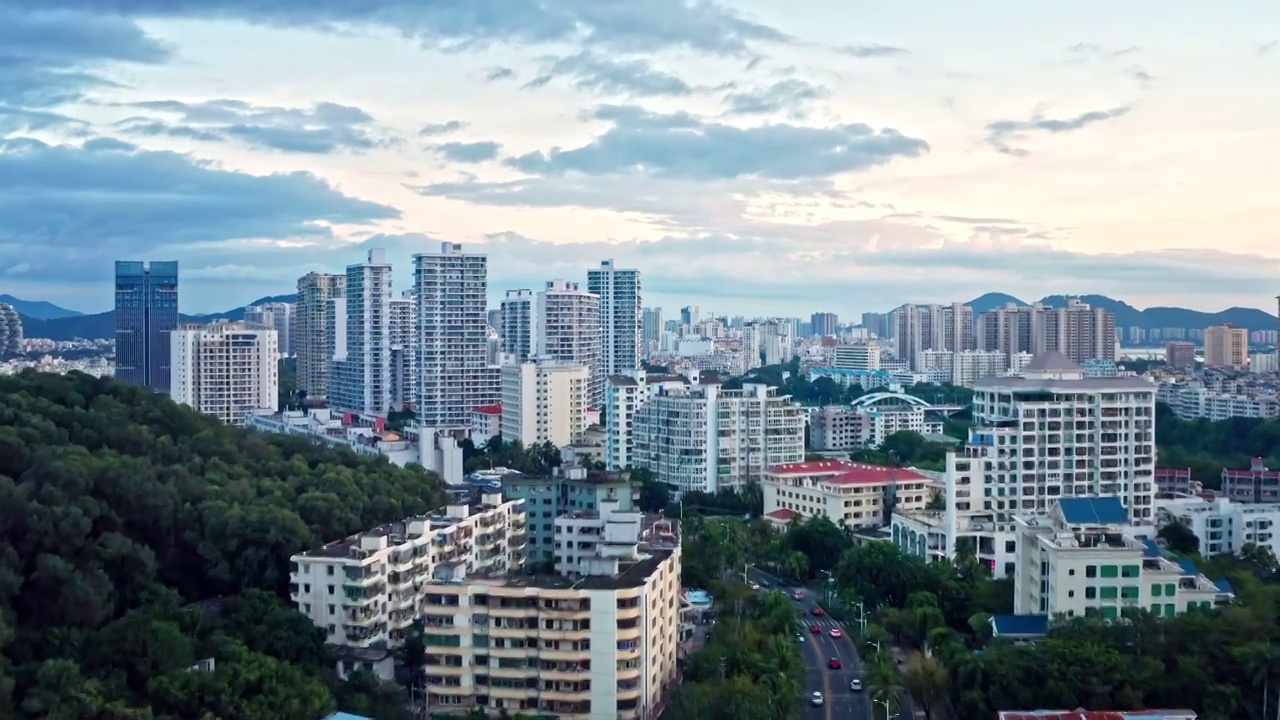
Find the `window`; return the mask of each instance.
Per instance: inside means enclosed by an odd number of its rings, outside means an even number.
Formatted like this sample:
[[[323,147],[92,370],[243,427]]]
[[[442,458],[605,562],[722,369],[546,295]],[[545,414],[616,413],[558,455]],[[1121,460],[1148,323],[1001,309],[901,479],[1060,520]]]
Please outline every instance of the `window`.
[[[1136,586],[1126,586],[1121,588],[1121,598],[1126,599],[1137,599],[1140,595],[1140,588]]]
[[[1164,605],[1164,616],[1168,617],[1172,617],[1176,615],[1176,610],[1175,605],[1170,603]]]
[[[1164,595],[1167,597],[1176,597],[1176,584],[1172,583],[1167,583],[1164,587]]]
[[[1097,566],[1093,565],[1087,565],[1085,571],[1085,576],[1088,578],[1093,578],[1097,577]]]
[[[1119,576],[1119,567],[1115,565],[1102,565],[1100,576],[1103,578],[1115,578]]]
[[[1162,594],[1162,590],[1163,586],[1160,584],[1154,584],[1151,588],[1151,593],[1153,597],[1160,597]]]
[[[1103,618],[1114,618],[1118,617],[1118,608],[1111,606],[1105,606],[1100,609],[1100,613]]]
[[[1085,599],[1096,599],[1097,595],[1097,588],[1094,586],[1087,586],[1085,589]]]
[[[1121,576],[1125,578],[1136,578],[1140,577],[1140,565],[1126,565],[1122,567]]]
[[[1161,607],[1162,607],[1160,603],[1153,603],[1150,608],[1153,615],[1157,617],[1161,617]]]
[[[1118,592],[1116,586],[1104,586],[1101,588],[1100,597],[1103,599],[1116,599]]]

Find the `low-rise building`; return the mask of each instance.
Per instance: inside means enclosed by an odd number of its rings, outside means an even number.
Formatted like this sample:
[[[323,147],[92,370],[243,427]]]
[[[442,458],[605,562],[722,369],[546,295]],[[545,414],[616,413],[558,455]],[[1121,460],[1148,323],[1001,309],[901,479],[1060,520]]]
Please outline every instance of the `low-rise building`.
[[[343,538],[291,557],[290,596],[299,610],[326,633],[326,642],[338,650],[340,674],[366,668],[385,680],[394,678],[394,649],[400,646],[420,617],[429,627],[435,622],[429,613],[439,605],[437,594],[427,590],[431,583],[460,583],[471,575],[517,570],[524,565],[527,533],[524,500],[504,501],[499,494],[483,495],[480,503],[451,505],[427,515],[410,517]]]
[[[501,435],[502,404],[498,404],[478,406],[472,413],[470,429],[470,438],[475,448],[483,448],[493,437]]]
[[[872,528],[886,525],[895,509],[924,510],[938,488],[935,481],[911,469],[876,466],[839,460],[823,460],[788,463],[772,467],[765,472],[762,484],[765,517],[781,529],[796,517],[822,516],[849,529]]]
[[[1192,470],[1188,467],[1177,468],[1163,467],[1156,467],[1154,474],[1154,478],[1157,494],[1165,496],[1176,495],[1192,495],[1201,493],[1203,489],[1202,484],[1192,479]]]
[[[602,471],[588,470],[582,467],[557,468],[554,476],[536,477],[514,472],[506,473],[501,480],[503,494],[507,499],[524,499],[529,526],[528,558],[532,561],[544,562],[553,559],[556,519],[566,514],[599,512],[607,503],[620,503],[624,506],[632,506],[638,499],[638,492],[626,471]]]
[[[1165,554],[1152,539],[1133,536],[1128,511],[1117,497],[1076,497],[1055,499],[1047,513],[1016,517],[1018,558],[1014,575],[1014,613],[1116,618],[1132,611],[1147,610],[1158,616],[1171,616],[1192,610],[1208,609],[1230,603],[1234,595],[1228,582],[1215,582],[1198,572],[1193,562]]]
[[[1247,503],[1280,503],[1280,470],[1269,470],[1262,458],[1253,458],[1249,469],[1240,469],[1224,468],[1222,475],[1221,490],[1222,494],[1236,502]]]
[[[810,442],[813,449],[819,452],[833,452],[878,447],[887,438],[897,432],[909,431],[924,435],[944,433],[944,422],[929,419],[924,408],[917,406],[899,406],[861,409],[844,406],[826,406],[809,412]]]
[[[1251,544],[1270,549],[1274,555],[1280,556],[1280,503],[1237,503],[1226,497],[1209,498],[1184,497],[1159,501],[1158,508],[1162,522],[1180,522],[1193,532],[1199,540],[1199,553],[1204,556],[1224,554],[1239,554],[1246,544]]]

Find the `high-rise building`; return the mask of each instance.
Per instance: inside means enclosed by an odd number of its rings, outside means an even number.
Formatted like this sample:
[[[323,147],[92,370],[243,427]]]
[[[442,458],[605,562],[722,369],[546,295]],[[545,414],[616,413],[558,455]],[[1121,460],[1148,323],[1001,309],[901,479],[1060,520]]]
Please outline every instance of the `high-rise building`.
[[[526,447],[548,441],[559,448],[581,439],[588,425],[588,390],[591,377],[590,369],[586,365],[544,360],[502,366],[502,381],[500,434],[505,441],[517,441]]]
[[[655,478],[676,492],[696,491],[714,493],[722,489],[738,489],[760,481],[766,468],[804,460],[804,419],[800,407],[785,395],[779,395],[776,388],[761,384],[746,384],[739,390],[725,390],[718,384],[698,384],[653,395],[635,411],[633,422],[633,466],[651,471]]]
[[[914,363],[921,352],[931,350],[961,351],[976,348],[972,307],[956,302],[949,305],[904,305],[890,312],[889,328],[894,340],[895,355],[900,361]]]
[[[318,273],[312,272],[300,278],[297,284],[298,299],[295,308],[294,334],[291,340],[296,357],[296,379],[298,389],[305,392],[310,398],[325,399],[329,391],[329,374],[335,347],[336,334],[333,330],[334,320],[332,316],[334,306],[333,299],[343,297],[346,279],[343,275]],[[345,333],[345,322],[341,328]]]
[[[1204,332],[1204,365],[1207,369],[1214,367],[1243,369],[1248,366],[1248,331],[1243,328],[1238,328],[1227,325],[1217,325],[1206,328]]]
[[[23,335],[23,327],[20,315],[12,305],[0,303],[0,359],[19,353],[22,347]]]
[[[662,349],[662,334],[665,330],[662,318],[662,308],[658,307],[645,308],[640,317],[640,335],[643,345],[642,349],[645,358]]]
[[[537,295],[530,289],[507,290],[501,305],[501,324],[500,333],[503,353],[513,356],[517,362],[536,357],[538,347],[539,307]]]
[[[681,326],[690,327],[698,324],[701,320],[701,312],[699,306],[686,306],[680,309]]]
[[[602,340],[602,362],[596,371],[602,378],[615,374],[626,374],[641,367],[641,275],[639,270],[617,268],[612,260],[602,261],[600,268],[588,271],[588,291],[599,297]]]
[[[115,299],[115,377],[124,381],[148,387],[158,392],[168,393],[170,388],[171,354],[171,335],[178,325],[178,263],[174,261],[116,261],[115,266],[116,284]]]
[[[390,305],[391,381],[391,401],[393,409],[400,410],[413,405],[415,398],[415,370],[414,357],[416,325],[415,316],[416,304],[410,291],[406,291],[401,298],[392,298]]]
[[[1029,307],[1012,304],[983,313],[979,319],[978,333],[981,349],[1000,352],[1010,356],[1025,353],[1039,355],[1050,352],[1060,352],[1073,362],[1078,364],[1090,359],[1113,360],[1117,358],[1115,315],[1107,310],[1091,308],[1088,304],[1072,299],[1065,308],[1051,308],[1038,303]]]
[[[344,298],[346,331],[341,344],[336,343],[330,374],[329,401],[333,408],[367,417],[384,417],[392,409],[391,324],[391,283],[392,267],[386,260],[385,249],[370,249],[365,263],[354,264],[347,267]]]
[[[608,378],[606,393],[605,417],[606,433],[605,466],[610,471],[630,469],[634,464],[634,418],[637,411],[653,396],[669,390],[686,388],[690,383],[684,376],[650,373],[644,370],[636,370],[629,374],[613,375]]]
[[[276,330],[245,322],[217,322],[209,325],[190,325],[171,332],[172,365],[170,396],[174,400],[230,425],[244,425],[249,414],[258,410],[275,411],[279,401],[278,349]]]
[[[417,401],[414,410],[423,428],[459,428],[468,426],[475,407],[498,404],[500,395],[500,368],[489,363],[487,315],[487,255],[464,253],[460,244],[443,243],[439,253],[415,255],[414,292],[418,328],[416,354]]]
[[[547,282],[545,289],[538,296],[537,357],[562,363],[585,366],[591,376],[587,390],[587,401],[598,408],[604,401],[605,376],[600,370],[602,347],[600,320],[600,300],[598,296],[580,289],[578,284],[562,280]]]
[[[244,321],[275,329],[277,334],[279,352],[282,357],[292,356],[291,336],[294,325],[294,303],[275,302],[246,307],[244,314]]]
[[[1171,341],[1166,344],[1165,351],[1165,361],[1169,368],[1177,370],[1185,370],[1194,368],[1196,363],[1196,347],[1194,343],[1185,341]]]
[[[836,336],[838,333],[838,317],[836,313],[822,312],[812,314],[810,324],[810,335],[819,337]]]

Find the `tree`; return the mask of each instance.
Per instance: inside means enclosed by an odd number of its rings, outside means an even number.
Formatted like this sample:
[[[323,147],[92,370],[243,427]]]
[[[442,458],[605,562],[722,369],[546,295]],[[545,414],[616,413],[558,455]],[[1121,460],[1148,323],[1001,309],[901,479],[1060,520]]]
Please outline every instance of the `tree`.
[[[1180,521],[1174,520],[1162,526],[1157,533],[1157,537],[1165,542],[1172,552],[1184,555],[1195,555],[1199,549],[1199,539],[1192,530]]]
[[[928,720],[932,720],[939,704],[945,702],[949,688],[949,675],[947,669],[935,658],[918,652],[912,654],[908,661],[907,668],[902,677],[902,685]]]

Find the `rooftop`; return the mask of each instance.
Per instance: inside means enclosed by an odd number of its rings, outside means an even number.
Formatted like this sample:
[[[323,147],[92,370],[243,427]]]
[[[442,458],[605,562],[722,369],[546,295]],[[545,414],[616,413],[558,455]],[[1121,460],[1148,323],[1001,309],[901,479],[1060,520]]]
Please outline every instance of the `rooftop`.
[[[771,519],[781,521],[789,521],[793,519],[796,514],[793,510],[786,508],[781,508],[765,514],[765,516]]]
[[[1129,391],[1146,390],[1154,393],[1156,388],[1152,382],[1136,376],[1065,378],[1066,379],[1034,377],[990,376],[975,381],[973,385],[975,390],[1029,390],[1077,392],[1082,391]]]
[[[1059,351],[1048,351],[1033,357],[1024,368],[1024,372],[1081,372],[1082,368]]]
[[[451,509],[460,506],[446,506],[428,514],[407,517],[401,520],[383,524],[368,530],[356,533],[311,550],[304,551],[301,556],[313,558],[343,558],[352,557],[352,552],[362,549],[362,538],[387,536],[389,545],[395,545],[433,533],[447,530],[465,519],[501,506],[477,502],[467,505],[466,515],[451,514]],[[416,523],[424,523],[423,534],[410,534],[410,527]],[[513,501],[523,503],[523,500]]]
[[[493,587],[521,587],[560,590],[614,590],[643,586],[647,578],[672,556],[673,550],[648,547],[642,544],[640,549],[644,556],[637,561],[626,566],[619,574],[611,576],[588,576],[579,578],[554,574],[518,574],[468,575],[462,583],[453,582],[437,583],[452,585],[485,585]]]
[[[1127,525],[1129,521],[1128,513],[1117,497],[1081,497],[1067,498],[1063,497],[1056,501],[1065,522],[1074,525]]]
[[[780,476],[799,476],[822,475],[821,482],[839,485],[872,484],[909,481],[926,481],[930,479],[910,469],[863,464],[842,460],[822,460],[783,464],[768,469],[769,474]]]

